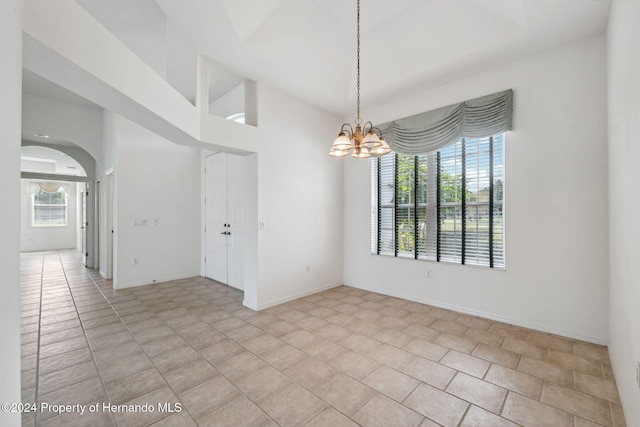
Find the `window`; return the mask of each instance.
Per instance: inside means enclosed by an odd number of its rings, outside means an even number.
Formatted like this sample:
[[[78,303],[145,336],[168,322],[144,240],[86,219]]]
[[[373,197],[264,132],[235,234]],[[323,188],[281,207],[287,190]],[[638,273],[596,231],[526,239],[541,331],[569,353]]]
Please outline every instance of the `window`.
[[[372,163],[372,231],[372,253],[481,266],[505,269],[504,252],[503,192],[504,186],[504,134],[499,134],[488,138],[475,139],[465,138],[432,154],[411,156],[394,153],[375,159]]]
[[[32,226],[37,227],[48,227],[67,226],[67,195],[63,186],[59,186],[55,191],[47,191],[40,187],[32,196]]]

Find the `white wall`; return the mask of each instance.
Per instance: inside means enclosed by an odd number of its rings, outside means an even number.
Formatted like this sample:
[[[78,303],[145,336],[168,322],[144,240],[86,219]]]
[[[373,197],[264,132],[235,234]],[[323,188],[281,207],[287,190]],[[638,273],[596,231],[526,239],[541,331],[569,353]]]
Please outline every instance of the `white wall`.
[[[116,204],[115,231],[116,241],[115,256],[117,269],[114,273],[114,286],[120,288],[200,275],[200,150],[175,144],[121,117],[116,117],[116,139],[115,190]],[[147,226],[133,226],[133,220],[148,220]],[[136,266],[131,262],[135,258],[139,260]],[[157,225],[152,225],[155,218]]]
[[[77,184],[72,182],[65,182],[63,184],[67,193],[67,226],[45,227],[32,227],[32,220],[31,197],[29,185],[31,181],[27,179],[22,179],[21,186],[21,235],[21,251],[25,252],[34,251],[43,251],[61,249],[72,249],[78,247],[76,238],[78,233],[78,197]]]
[[[245,84],[243,82],[218,98],[212,101],[209,107],[209,113],[225,118],[226,118],[232,115],[245,112]]]
[[[345,228],[344,240],[345,260],[344,279],[346,284],[546,331],[599,343],[607,343],[607,219],[606,132],[604,38],[600,36],[560,47],[529,58],[458,81],[363,114],[366,119],[379,123],[510,88],[514,89],[514,130],[506,135],[505,169],[506,271],[502,271],[432,262],[370,255],[370,162],[347,159],[344,178]],[[431,271],[431,280],[426,277],[426,271]]]
[[[258,288],[257,297],[258,307],[262,308],[342,284],[342,165],[340,160],[328,156],[328,149],[341,122],[338,117],[293,99],[267,85],[258,83],[258,110],[260,114],[260,150],[258,160],[258,220],[264,222],[264,229],[258,231]],[[308,264],[311,271],[305,271]]]
[[[18,0],[7,0],[0,2],[0,44],[3,54],[0,78],[3,86],[0,101],[0,180],[3,184],[3,201],[8,206],[18,206],[20,202],[20,144],[21,134],[22,18],[22,2]],[[20,309],[19,286],[19,253],[20,247],[19,226],[20,222],[19,209],[3,209],[0,214],[0,219],[3,224],[0,242],[0,257],[2,264],[0,271],[0,364],[2,368],[2,380],[0,384],[0,402],[20,402]],[[0,411],[0,426],[20,426],[20,414]]]
[[[640,361],[640,282],[638,278],[637,265],[640,258],[640,202],[638,198],[640,144],[637,139],[640,134],[640,38],[640,3],[615,0],[612,6],[608,29],[608,59],[609,181],[609,257],[610,261],[609,280],[610,291],[609,320],[610,332],[609,353],[628,426],[640,426],[640,387],[636,382],[636,367]]]
[[[41,133],[71,142],[81,147],[93,157],[100,166],[102,162],[102,109],[77,105],[61,101],[28,94],[24,94],[22,107],[23,113],[23,123],[22,128],[24,132]]]

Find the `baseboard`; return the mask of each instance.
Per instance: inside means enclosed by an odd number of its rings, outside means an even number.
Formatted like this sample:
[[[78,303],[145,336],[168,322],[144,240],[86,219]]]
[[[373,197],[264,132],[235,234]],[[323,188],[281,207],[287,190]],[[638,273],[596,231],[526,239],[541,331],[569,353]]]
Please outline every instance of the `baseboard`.
[[[536,323],[494,314],[433,300],[391,291],[372,288],[368,288],[346,284],[344,285],[364,290],[416,302],[465,314],[505,323],[538,331],[596,344],[606,346],[609,344],[606,338],[586,335],[562,329]]]
[[[118,283],[116,289],[117,290],[130,288],[148,285],[157,284],[169,281],[185,279],[196,277],[202,277],[197,273],[189,273],[185,274],[173,276],[161,277],[157,279],[153,279],[152,281],[144,281],[125,283],[126,284]]]
[[[341,282],[340,284],[329,285],[309,290],[296,294],[292,295],[276,300],[271,301],[267,303],[260,304],[256,302],[253,306],[256,307],[255,309],[247,305],[247,303],[254,303],[247,301],[244,305],[257,311],[263,310],[268,308],[301,298],[307,296],[321,292],[340,286],[342,286]]]

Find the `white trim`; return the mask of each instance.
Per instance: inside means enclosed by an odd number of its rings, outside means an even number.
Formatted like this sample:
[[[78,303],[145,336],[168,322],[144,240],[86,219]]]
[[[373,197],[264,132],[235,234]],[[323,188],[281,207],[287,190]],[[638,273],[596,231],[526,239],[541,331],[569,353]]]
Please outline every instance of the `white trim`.
[[[254,301],[250,301],[246,299],[243,301],[243,305],[254,310],[255,311],[259,311],[291,301],[307,296],[311,295],[331,289],[342,286],[342,282],[338,284],[335,284],[312,289],[296,294],[292,295],[276,300],[261,304]]]
[[[157,279],[148,280],[128,283],[124,284],[118,284],[114,289],[118,290],[142,286],[157,284],[165,282],[186,279],[197,277],[201,276],[194,276],[193,273],[184,273],[186,274],[174,275],[165,277],[161,277]]]

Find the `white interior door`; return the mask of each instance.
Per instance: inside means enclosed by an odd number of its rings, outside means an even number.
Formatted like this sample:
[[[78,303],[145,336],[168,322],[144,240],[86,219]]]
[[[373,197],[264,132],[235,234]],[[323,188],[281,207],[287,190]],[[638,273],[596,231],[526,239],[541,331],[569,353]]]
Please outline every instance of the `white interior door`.
[[[244,240],[245,236],[244,223],[244,165],[245,161],[244,157],[233,155],[228,155],[227,194],[228,206],[227,210],[228,214],[227,220],[229,233],[228,237],[228,284],[239,289],[244,290]]]
[[[227,248],[227,169],[226,153],[219,153],[206,158],[206,197],[205,201],[206,223],[206,276],[222,283],[227,283],[227,267],[228,263]]]
[[[205,195],[206,231],[205,235],[206,257],[205,266],[206,276],[220,282],[243,290],[244,276],[244,157],[223,153],[219,153],[206,157],[206,186]]]

